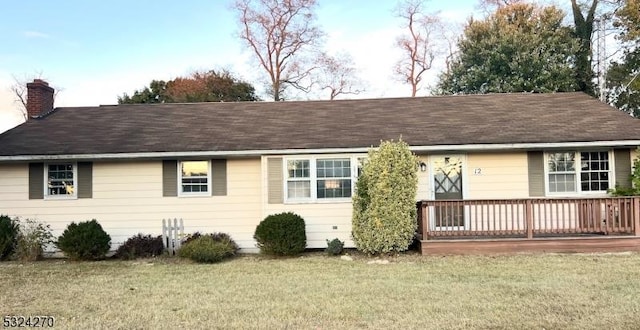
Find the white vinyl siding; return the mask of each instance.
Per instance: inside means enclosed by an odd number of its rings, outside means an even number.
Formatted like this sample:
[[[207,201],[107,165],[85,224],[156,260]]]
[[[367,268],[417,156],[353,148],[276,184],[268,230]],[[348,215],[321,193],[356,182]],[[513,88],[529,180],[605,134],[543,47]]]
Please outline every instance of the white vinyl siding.
[[[500,153],[474,153],[466,155],[466,164],[463,170],[463,181],[464,197],[470,199],[493,199],[516,198],[529,198],[528,156],[526,152],[502,152]],[[540,162],[540,189],[544,195],[544,184],[542,160]]]
[[[227,160],[227,195],[213,198],[167,198],[162,196],[162,161],[135,161],[93,162],[93,198],[43,200],[29,199],[28,182],[29,164],[0,164],[0,203],[3,207],[2,213],[23,218],[34,219],[51,225],[55,237],[59,236],[69,223],[88,220],[95,218],[112,238],[112,250],[117,249],[120,244],[138,233],[157,235],[162,234],[162,219],[183,218],[186,233],[200,232],[205,233],[222,232],[229,233],[244,251],[257,251],[253,236],[256,227],[264,217],[261,206],[261,185],[260,158]]]

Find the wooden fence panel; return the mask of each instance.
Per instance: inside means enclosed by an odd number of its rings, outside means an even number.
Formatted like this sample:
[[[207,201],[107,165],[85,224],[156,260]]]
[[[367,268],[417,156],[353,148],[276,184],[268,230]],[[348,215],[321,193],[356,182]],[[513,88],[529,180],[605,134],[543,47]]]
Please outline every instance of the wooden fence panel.
[[[182,218],[178,219],[176,218],[172,219],[171,218],[167,219],[162,219],[162,237],[164,246],[169,255],[175,255],[180,248],[182,239],[184,235],[184,226]]]

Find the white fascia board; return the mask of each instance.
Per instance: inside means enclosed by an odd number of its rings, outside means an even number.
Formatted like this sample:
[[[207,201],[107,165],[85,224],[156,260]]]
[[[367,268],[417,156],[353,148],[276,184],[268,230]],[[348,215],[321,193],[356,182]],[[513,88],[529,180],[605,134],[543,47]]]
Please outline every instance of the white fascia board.
[[[260,150],[222,151],[169,152],[110,153],[106,154],[79,154],[57,155],[30,155],[0,156],[0,162],[36,161],[59,160],[111,160],[144,159],[189,158],[219,158],[256,157],[266,155],[318,154],[365,153],[371,148],[368,147],[359,147],[355,148],[333,148],[311,149],[282,149]],[[606,147],[639,146],[640,140],[617,140],[612,141],[568,142],[544,143],[485,144],[447,145],[421,146],[409,146],[413,152],[425,153],[429,152],[478,151],[498,151],[532,149],[584,148]]]
[[[565,142],[543,143],[524,143],[502,144],[482,144],[456,145],[420,146],[410,147],[412,151],[417,152],[450,151],[492,151],[534,149],[550,149],[573,148],[590,148],[607,147],[640,146],[640,140],[617,140],[615,141],[600,141],[578,142]]]

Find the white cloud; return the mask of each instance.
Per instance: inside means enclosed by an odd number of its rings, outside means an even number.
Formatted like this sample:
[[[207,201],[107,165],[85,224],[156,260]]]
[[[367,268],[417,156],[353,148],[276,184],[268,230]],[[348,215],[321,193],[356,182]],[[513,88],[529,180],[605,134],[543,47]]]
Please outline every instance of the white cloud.
[[[60,89],[55,101],[55,107],[82,106],[94,106],[112,104],[117,104],[117,96],[125,93],[132,94],[134,90],[141,89],[149,84],[152,79],[165,79],[162,77],[158,77],[157,72],[141,70],[135,71],[126,71],[118,71],[101,75],[95,75],[90,78],[82,76],[69,79],[58,82]]]
[[[345,52],[351,55],[358,71],[359,77],[367,84],[365,92],[357,95],[347,96],[350,98],[366,98],[399,96],[408,94],[402,92],[402,85],[397,82],[393,77],[392,69],[400,54],[394,45],[394,41],[401,32],[400,28],[390,25],[368,31],[364,34],[355,35],[343,30],[335,30],[327,31],[328,36],[326,46],[327,51],[334,54],[341,52]]]
[[[74,106],[93,106],[117,103],[117,97],[126,93],[130,94],[149,85],[152,80],[170,80],[180,76],[187,75],[196,70],[228,69],[239,77],[253,83],[257,79],[254,71],[249,70],[248,60],[249,54],[238,54],[234,52],[218,53],[215,57],[202,55],[185,58],[151,60],[145,63],[134,63],[122,67],[116,71],[106,72],[97,75],[87,76],[81,72],[52,83],[62,88],[56,99],[55,107]]]
[[[399,25],[389,24],[388,25],[372,30],[362,35],[351,35],[340,30],[328,31],[327,50],[331,53],[346,51],[352,56],[359,71],[360,78],[367,83],[365,92],[355,96],[347,96],[351,98],[409,97],[411,90],[409,85],[400,81],[394,74],[394,68],[397,62],[403,55],[395,42],[398,36],[407,33]],[[423,82],[417,96],[425,96],[429,94],[429,89],[436,84],[438,75],[444,67],[444,56],[437,56],[431,69],[425,73]],[[453,29],[457,27],[453,24],[460,21],[447,19]],[[441,44],[436,47],[443,47]]]
[[[37,31],[23,31],[23,36],[27,37],[28,38],[40,38],[47,39],[51,37],[48,34]]]
[[[15,98],[13,94],[10,90],[11,85],[13,84],[13,80],[10,74],[0,71],[0,133],[16,126],[24,121],[19,105],[15,102]]]
[[[13,94],[9,90],[10,85],[5,84],[4,81],[0,81],[0,133],[5,131],[16,126],[24,121],[22,114],[19,107],[14,100]]]
[[[20,124],[24,121],[22,115],[18,111],[6,110],[2,109],[4,110],[0,110],[0,133],[10,129]]]

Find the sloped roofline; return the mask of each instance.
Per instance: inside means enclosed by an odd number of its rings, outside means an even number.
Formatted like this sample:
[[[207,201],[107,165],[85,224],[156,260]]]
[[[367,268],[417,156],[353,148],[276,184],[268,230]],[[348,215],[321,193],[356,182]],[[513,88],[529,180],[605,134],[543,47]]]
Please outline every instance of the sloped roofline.
[[[551,94],[500,94],[409,98],[392,98],[327,101],[267,102],[239,102],[176,104],[126,105],[91,107],[61,108],[39,119],[33,119],[0,135],[0,161],[27,161],[73,159],[145,159],[175,157],[256,157],[273,154],[330,153],[362,153],[382,140],[403,139],[418,153],[505,150],[535,150],[554,148],[611,147],[634,146],[640,144],[640,121],[581,92]]]

